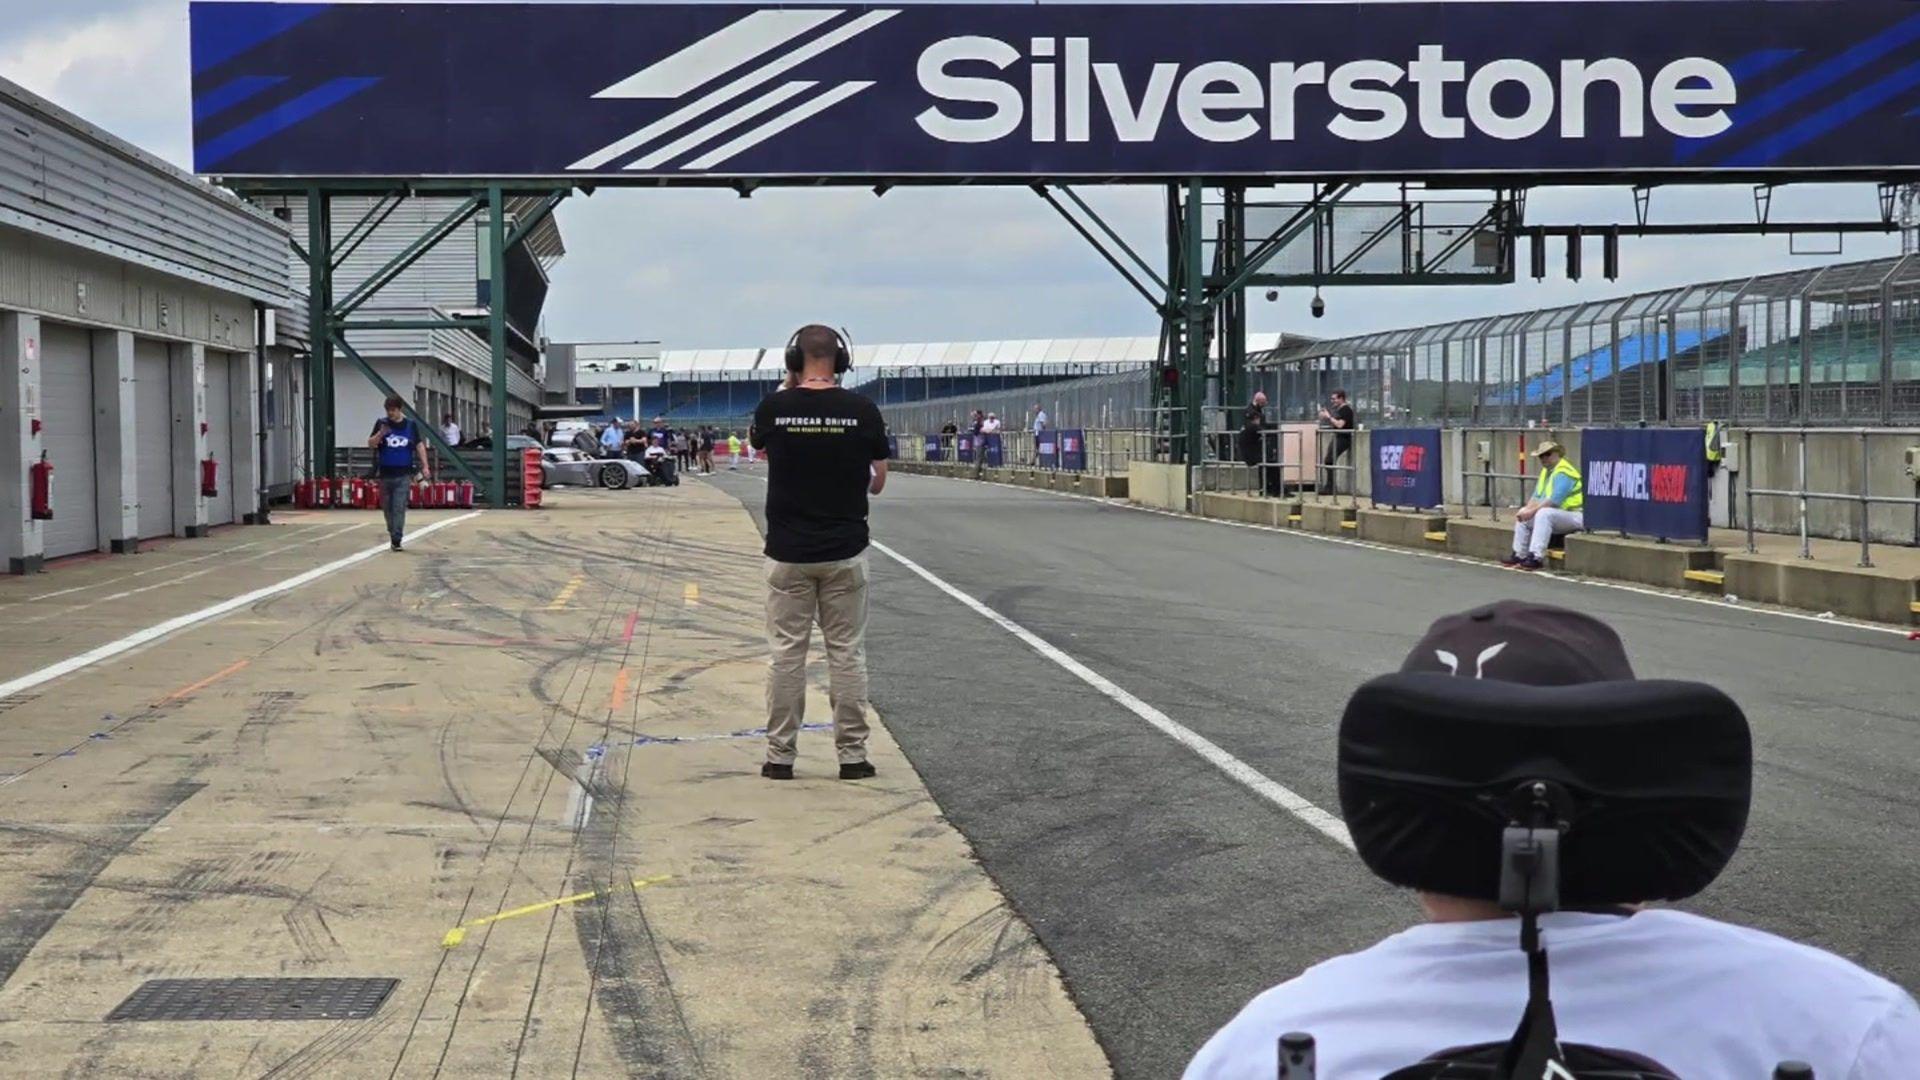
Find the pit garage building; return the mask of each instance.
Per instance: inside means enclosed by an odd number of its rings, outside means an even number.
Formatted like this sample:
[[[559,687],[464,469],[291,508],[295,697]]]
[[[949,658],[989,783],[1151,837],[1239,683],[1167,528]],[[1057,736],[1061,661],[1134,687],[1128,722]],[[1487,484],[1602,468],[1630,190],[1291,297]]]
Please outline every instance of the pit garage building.
[[[129,552],[145,538],[202,535],[211,527],[252,519],[262,502],[264,334],[270,310],[289,303],[288,236],[285,224],[5,80],[0,80],[0,558],[11,573],[32,572],[45,560],[87,552]],[[51,495],[35,517],[36,487]]]

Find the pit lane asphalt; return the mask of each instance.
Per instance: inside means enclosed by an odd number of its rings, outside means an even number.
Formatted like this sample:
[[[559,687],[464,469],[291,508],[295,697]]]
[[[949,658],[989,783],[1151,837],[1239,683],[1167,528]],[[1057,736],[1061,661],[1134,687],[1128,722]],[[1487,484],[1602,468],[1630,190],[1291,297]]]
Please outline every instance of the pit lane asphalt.
[[[1920,645],[1889,634],[1176,517],[1013,488],[898,475],[873,506],[873,536],[1321,807],[1336,813],[1335,732],[1345,697],[1364,679],[1396,668],[1433,618],[1507,596],[1580,608],[1617,628],[1640,676],[1697,679],[1723,687],[1747,710],[1756,746],[1755,804],[1744,843],[1725,875],[1684,909],[1759,927],[1838,952],[1908,987],[1920,987]],[[1176,1076],[1196,1048],[1254,994],[1329,956],[1362,947],[1418,919],[1411,897],[1374,880],[1354,856],[1251,792],[987,620],[875,550],[868,648],[873,702],[941,805],[1051,952],[1121,1077]],[[762,482],[721,473],[714,479],[761,518]]]

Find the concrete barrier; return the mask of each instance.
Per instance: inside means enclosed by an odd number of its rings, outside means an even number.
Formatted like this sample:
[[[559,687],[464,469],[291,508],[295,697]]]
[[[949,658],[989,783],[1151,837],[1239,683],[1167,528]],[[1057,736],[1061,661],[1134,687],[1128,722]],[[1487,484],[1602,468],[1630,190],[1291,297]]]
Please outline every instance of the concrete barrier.
[[[1429,538],[1429,534],[1444,533],[1448,526],[1447,518],[1441,515],[1378,509],[1361,509],[1357,515],[1357,534],[1360,539],[1399,546],[1423,548],[1436,546]]]
[[[1184,466],[1152,462],[1130,461],[1129,465],[1127,499],[1136,504],[1162,509],[1181,511],[1187,511],[1187,472]]]
[[[1497,561],[1508,557],[1512,552],[1514,522],[1509,517],[1501,521],[1492,521],[1484,518],[1468,519],[1454,518],[1448,520],[1446,547],[1449,553],[1470,557]]]
[[[1911,626],[1916,614],[1914,604],[1920,601],[1920,579],[1892,570],[1824,564],[1785,557],[1728,553],[1722,559],[1724,593],[1749,600]]]
[[[1298,526],[1306,530],[1332,535],[1351,535],[1355,530],[1347,527],[1356,521],[1357,509],[1346,505],[1303,501],[1300,505],[1301,520]]]
[[[1205,517],[1270,526],[1285,525],[1285,510],[1288,504],[1272,499],[1227,493],[1202,493],[1196,498],[1199,514]]]
[[[1594,534],[1579,533],[1566,536],[1563,568],[1568,572],[1677,589],[1688,588],[1687,572],[1715,569],[1719,554],[1712,549]]]

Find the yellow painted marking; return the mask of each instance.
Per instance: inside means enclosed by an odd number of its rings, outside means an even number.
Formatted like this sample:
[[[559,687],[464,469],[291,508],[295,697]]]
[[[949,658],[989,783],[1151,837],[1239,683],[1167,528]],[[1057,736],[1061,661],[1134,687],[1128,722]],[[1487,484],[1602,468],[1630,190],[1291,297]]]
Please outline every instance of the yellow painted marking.
[[[1683,573],[1683,579],[1715,585],[1724,585],[1724,572],[1705,570],[1688,570]]]
[[[1915,614],[1920,614],[1920,601],[1917,601],[1909,603],[1910,611]]]
[[[1447,533],[1443,530],[1438,531],[1428,531],[1424,533],[1424,538],[1429,541],[1440,542],[1444,542],[1447,538]]]
[[[1343,520],[1340,526],[1344,529],[1357,529],[1357,522]]]
[[[697,583],[689,582],[684,585],[683,598],[686,606],[695,607],[700,606],[700,591]]]
[[[584,575],[574,575],[546,609],[551,611],[564,609],[584,583]]]
[[[1565,550],[1549,550],[1547,554],[1550,560],[1557,561],[1564,561],[1565,557]]]
[[[1298,522],[1302,520],[1302,515],[1298,514],[1291,514],[1286,516],[1289,522]]]
[[[468,922],[447,932],[442,941],[443,948],[450,949],[456,947],[463,942],[467,931],[493,923],[593,899],[601,894],[590,891],[548,901],[532,904]],[[631,880],[631,886],[637,889],[651,886],[671,879],[672,875],[661,875],[655,877]]]
[[[243,659],[205,679],[177,690],[162,699],[160,704],[166,704],[186,698],[228,677],[249,665],[250,661]]]
[[[630,670],[622,667],[616,675],[611,698],[611,711],[616,714],[623,712],[629,697]]]

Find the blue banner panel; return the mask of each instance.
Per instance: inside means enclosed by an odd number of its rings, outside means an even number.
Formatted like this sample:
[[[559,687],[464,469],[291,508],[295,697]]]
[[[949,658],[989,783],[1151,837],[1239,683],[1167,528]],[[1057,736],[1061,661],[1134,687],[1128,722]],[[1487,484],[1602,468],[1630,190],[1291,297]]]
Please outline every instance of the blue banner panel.
[[[971,463],[974,459],[974,444],[976,436],[965,434],[956,436],[956,460],[965,463]]]
[[[931,433],[924,436],[924,457],[926,461],[934,462],[943,460],[943,447],[941,434]]]
[[[888,434],[887,439],[889,460],[900,460],[898,436]]]
[[[996,433],[980,435],[986,457],[986,464],[990,467],[998,468],[1004,465],[1002,436]]]
[[[1061,462],[1061,468],[1073,471],[1085,471],[1087,467],[1087,458],[1085,432],[1081,429],[1064,429],[1058,432]]]
[[[1706,466],[1704,429],[1648,429],[1588,429],[1581,435],[1584,527],[1593,532],[1610,531],[1660,539],[1706,541],[1709,527],[1709,488]]]
[[[240,177],[529,177],[698,183],[730,178],[855,181],[953,176],[1013,184],[1038,177],[1447,175],[1461,173],[1589,173],[1689,169],[1821,172],[1920,165],[1913,111],[1920,101],[1920,11],[1899,0],[1531,2],[1525,5],[1453,2],[1196,4],[954,3],[816,7],[634,3],[191,3],[194,162],[199,172]]]
[[[1040,432],[1036,439],[1038,463],[1040,467],[1052,469],[1060,468],[1059,440],[1057,431],[1048,431]]]
[[[1440,429],[1406,429],[1380,428],[1370,432],[1372,501],[1377,506],[1422,509],[1437,507],[1443,503],[1442,435]]]

